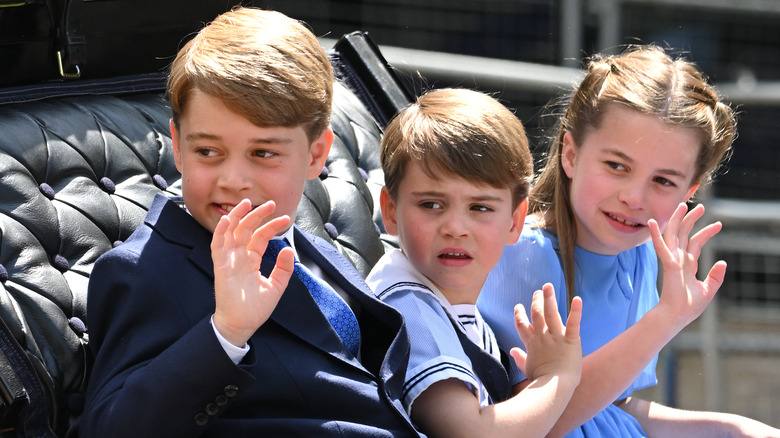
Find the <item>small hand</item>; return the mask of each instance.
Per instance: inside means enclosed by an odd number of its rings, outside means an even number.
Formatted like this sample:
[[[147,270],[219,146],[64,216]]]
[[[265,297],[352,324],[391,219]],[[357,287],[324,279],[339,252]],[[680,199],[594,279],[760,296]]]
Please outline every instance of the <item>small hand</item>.
[[[277,217],[261,225],[262,221],[274,211],[276,205],[270,201],[252,210],[250,201],[245,199],[234,208],[229,214],[221,218],[214,232],[211,247],[212,258],[214,266],[216,307],[213,320],[215,326],[221,335],[230,342],[240,347],[244,345],[251,335],[270,317],[287,285],[294,268],[294,256],[292,249],[286,248],[280,252],[275,266],[269,277],[264,277],[260,272],[260,266],[268,241],[288,226],[290,221],[288,216]]]
[[[688,213],[686,204],[681,203],[673,214],[662,237],[657,221],[651,219],[648,224],[655,249],[663,268],[663,283],[659,306],[665,308],[681,324],[680,329],[698,317],[715,296],[725,277],[726,263],[722,260],[714,264],[703,283],[697,279],[698,261],[702,247],[721,230],[722,226],[719,222],[708,225],[689,238],[694,225],[704,215],[704,206],[698,205]]]
[[[578,383],[581,371],[582,352],[579,332],[582,309],[582,299],[576,296],[572,302],[570,313],[565,326],[561,320],[557,305],[553,286],[547,282],[541,291],[534,292],[531,308],[531,321],[529,322],[524,307],[519,303],[514,310],[516,329],[526,348],[526,352],[518,348],[513,348],[510,352],[518,366],[528,378],[532,380],[540,376],[550,374],[571,375]]]

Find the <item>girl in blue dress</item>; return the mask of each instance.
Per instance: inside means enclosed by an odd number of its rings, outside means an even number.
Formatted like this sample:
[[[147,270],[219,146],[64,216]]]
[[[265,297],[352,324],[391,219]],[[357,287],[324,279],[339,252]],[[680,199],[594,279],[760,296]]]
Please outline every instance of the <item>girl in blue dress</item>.
[[[532,294],[546,283],[554,285],[560,303],[571,302],[573,295],[582,297],[581,339],[584,356],[581,383],[549,436],[599,437],[680,436],[779,436],[778,430],[740,416],[679,410],[631,397],[633,391],[656,384],[655,366],[659,350],[704,311],[723,281],[727,264],[719,260],[710,270],[704,281],[697,280],[697,263],[702,246],[721,229],[720,223],[710,224],[691,236],[691,231],[705,209],[699,205],[689,212],[685,204],[702,184],[708,183],[729,152],[736,131],[734,114],[691,63],[672,58],[656,46],[631,47],[621,55],[594,57],[555,129],[546,165],[529,195],[529,215],[518,243],[506,248],[496,268],[490,273],[478,301],[478,309],[493,329],[502,349],[520,343],[512,320],[514,304],[530,305]],[[660,302],[656,286],[659,259],[664,273]],[[515,369],[512,381],[521,390],[524,377]],[[565,318],[566,306],[560,306],[561,316]]]

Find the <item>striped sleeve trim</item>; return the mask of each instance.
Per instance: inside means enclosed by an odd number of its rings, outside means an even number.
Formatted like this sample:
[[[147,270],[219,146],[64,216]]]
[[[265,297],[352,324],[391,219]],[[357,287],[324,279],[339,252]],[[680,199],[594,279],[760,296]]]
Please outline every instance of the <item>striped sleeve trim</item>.
[[[418,396],[434,383],[444,380],[454,378],[464,382],[476,396],[479,385],[475,376],[469,366],[461,361],[453,358],[445,358],[439,357],[434,360],[421,365],[412,370],[407,374],[407,378],[402,391],[401,401],[410,414],[412,404]]]

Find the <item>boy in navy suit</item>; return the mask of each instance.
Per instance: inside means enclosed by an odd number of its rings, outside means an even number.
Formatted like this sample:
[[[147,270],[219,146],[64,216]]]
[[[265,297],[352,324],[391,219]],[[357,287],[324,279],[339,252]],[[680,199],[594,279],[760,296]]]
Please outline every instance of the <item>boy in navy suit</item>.
[[[333,77],[328,59],[315,37],[301,23],[274,12],[241,7],[219,17],[182,48],[172,65],[168,88],[173,114],[171,130],[176,165],[182,175],[182,201],[157,195],[142,226],[127,241],[97,260],[91,276],[88,301],[90,345],[95,356],[81,428],[82,437],[293,436],[417,436],[398,399],[408,358],[408,338],[399,313],[374,298],[357,271],[331,245],[292,226],[305,181],[319,176],[334,137],[329,127]]]

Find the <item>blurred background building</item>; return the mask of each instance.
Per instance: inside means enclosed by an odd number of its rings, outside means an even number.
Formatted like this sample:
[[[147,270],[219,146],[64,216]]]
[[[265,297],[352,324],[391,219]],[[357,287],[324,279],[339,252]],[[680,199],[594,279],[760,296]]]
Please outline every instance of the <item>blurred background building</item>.
[[[658,370],[661,384],[644,392],[646,397],[681,408],[719,410],[744,414],[780,427],[780,191],[780,15],[780,0],[284,0],[255,0],[254,5],[279,10],[308,23],[325,43],[353,30],[366,30],[415,94],[428,88],[455,85],[489,91],[516,111],[527,127],[536,157],[541,157],[543,135],[550,118],[542,116],[546,103],[577,82],[582,59],[596,52],[616,51],[627,43],[657,43],[697,63],[739,112],[738,136],[730,163],[713,186],[701,196],[708,207],[709,220],[723,220],[724,229],[701,258],[707,270],[717,258],[728,261],[727,279],[716,300],[703,316],[682,333],[662,352]]]

